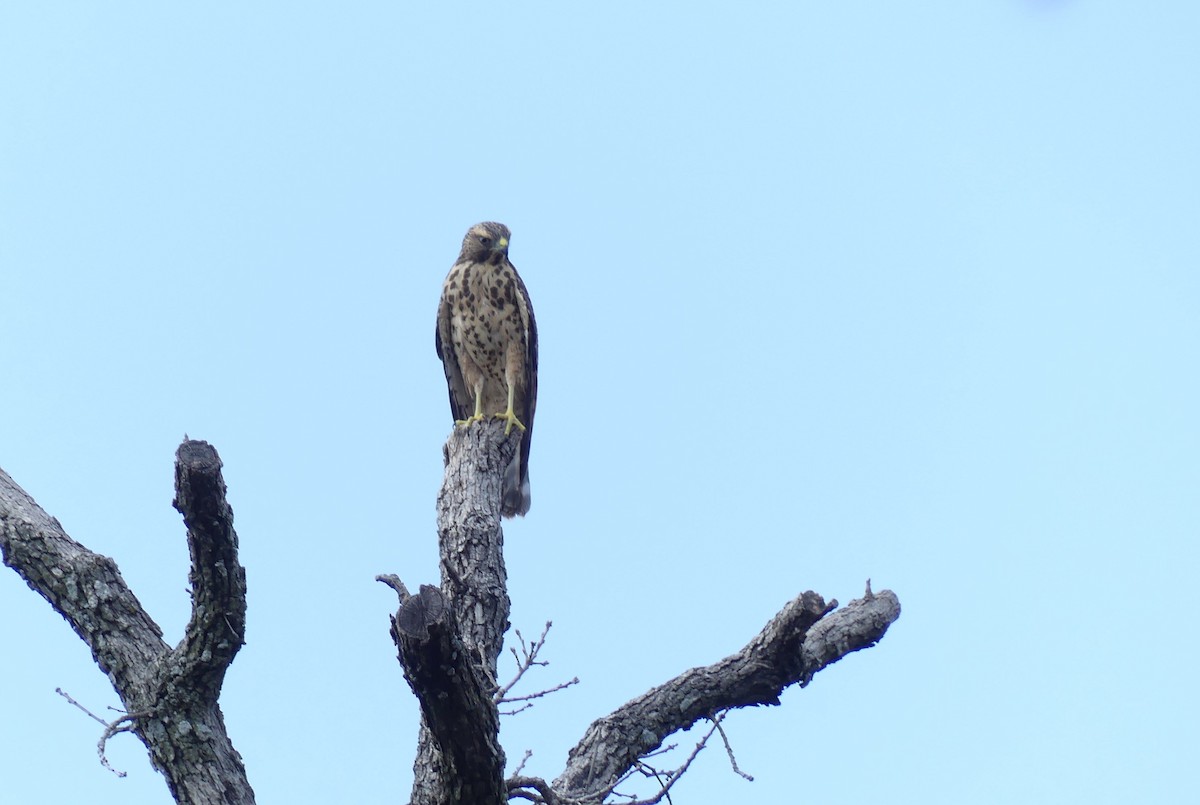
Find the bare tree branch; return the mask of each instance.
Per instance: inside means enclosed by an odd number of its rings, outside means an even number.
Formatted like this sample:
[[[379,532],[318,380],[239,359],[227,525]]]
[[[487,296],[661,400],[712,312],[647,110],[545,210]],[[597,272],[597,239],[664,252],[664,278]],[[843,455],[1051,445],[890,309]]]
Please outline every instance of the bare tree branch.
[[[864,597],[852,601],[844,608],[821,620],[810,629],[803,643],[802,654],[803,669],[799,681],[802,687],[807,686],[816,673],[851,653],[873,646],[883,637],[890,625],[900,617],[901,609],[898,597],[890,590],[873,593],[868,580]]]
[[[191,559],[189,578],[191,585],[192,611],[183,642],[172,655],[179,661],[178,674],[203,697],[216,702],[226,671],[243,643],[246,619],[246,575],[237,558],[238,542],[233,526],[233,513],[225,498],[226,488],[220,471],[222,464],[215,450],[205,442],[185,440],[176,453],[176,497],[173,505],[183,515]]]
[[[48,515],[4,472],[0,469],[0,545],[6,565],[12,568],[65,619],[90,648],[101,670],[109,676],[119,693],[141,681],[145,668],[170,649],[162,639],[162,631],[144,610],[124,581],[112,559],[92,552],[66,535],[58,521]]]
[[[565,770],[553,783],[521,773],[525,760],[510,779],[503,780],[504,754],[498,740],[498,702],[527,702],[577,682],[576,678],[544,691],[512,697],[512,688],[539,660],[547,633],[513,652],[519,666],[514,680],[501,687],[495,671],[510,613],[499,514],[503,473],[518,443],[504,436],[502,422],[455,429],[446,445],[446,477],[439,499],[441,586],[422,585],[414,596],[394,574],[378,577],[396,591],[400,605],[390,624],[405,676],[420,702],[422,717],[412,795],[412,805],[497,805],[513,798],[551,805],[596,805],[611,797],[628,799],[630,805],[653,805],[669,798],[672,789],[716,731],[720,733],[734,771],[743,776],[721,723],[728,709],[777,702],[787,685],[805,685],[824,667],[879,640],[900,614],[899,600],[889,591],[867,594],[840,611],[810,591],[790,602],[741,651],[710,666],[690,669],[593,723],[570,754]],[[98,747],[103,763],[106,740],[119,732],[131,731],[142,740],[178,803],[248,805],[255,802],[240,757],[229,742],[217,702],[226,671],[241,646],[246,622],[246,584],[217,454],[207,443],[187,440],[176,454],[176,506],[185,517],[191,558],[192,612],[181,644],[173,650],[122,579],[114,562],[77,544],[0,470],[0,549],[5,560],[66,619],[88,645],[120,696],[126,712],[106,725]],[[663,752],[664,738],[703,719],[714,722],[680,767],[664,772],[647,761]],[[658,781],[659,791],[645,800],[614,791],[638,773]]]
[[[809,682],[816,672],[850,652],[873,645],[900,614],[898,599],[889,591],[853,602],[844,610],[824,618],[836,605],[836,600],[827,606],[820,596],[810,591],[789,602],[743,650],[710,666],[692,669],[636,698],[591,725],[579,743],[569,753],[567,767],[552,786],[564,800],[599,801],[628,770],[669,735],[719,711],[745,706],[778,704],[778,696],[787,685]],[[814,632],[814,624],[825,624]]]
[[[513,776],[507,782],[509,799],[525,799],[540,805],[574,805],[559,798],[551,786],[542,778],[527,776]]]
[[[689,670],[593,723],[569,756],[566,769],[552,785],[537,777],[515,775],[506,782],[508,797],[552,804],[601,803],[633,772],[661,775],[662,787],[656,796],[637,805],[649,805],[669,797],[670,788],[708,741],[709,733],[679,770],[660,773],[645,763],[667,736],[708,717],[718,731],[725,710],[759,704],[777,704],[781,691],[791,684],[806,684],[817,671],[852,651],[874,644],[899,615],[899,603],[889,591],[873,596],[869,596],[830,616],[836,605],[809,591],[788,604],[742,651],[711,666]],[[507,625],[508,605],[499,516],[501,480],[514,440],[504,439],[497,423],[455,429],[446,445],[446,477],[438,500],[443,596],[406,615],[407,603],[392,621],[406,675],[413,680],[409,667],[428,663],[434,637],[451,641],[448,649],[459,664],[445,664],[461,685],[492,690],[491,708],[475,713],[485,731],[490,731],[496,702],[531,700],[549,691],[512,698],[511,687],[534,665],[545,636],[512,652],[519,663],[516,678],[504,687],[496,684],[496,661]],[[493,803],[483,784],[504,764],[502,748],[474,735],[464,737],[472,751],[451,748],[447,721],[425,702],[431,692],[453,701],[453,695],[413,683],[425,719],[419,739],[412,802],[416,805],[445,805],[467,801],[447,782],[463,775],[462,761],[476,765],[466,777],[480,785],[474,803]],[[405,644],[428,628],[430,645]],[[722,730],[722,736],[735,771],[742,774]],[[468,704],[464,698],[450,715],[458,717]],[[453,655],[455,635],[461,639],[463,651]],[[415,631],[402,629],[406,617],[412,619]]]
[[[162,640],[162,632],[125,583],[113,559],[91,552],[73,539],[0,469],[0,546],[5,562],[60,613],[91,649],[98,665],[110,678],[127,714],[108,725],[100,745],[118,731],[133,731],[148,748],[152,765],[164,774],[173,797],[180,803],[242,805],[255,802],[240,757],[229,741],[217,701],[225,672],[241,645],[245,622],[245,574],[237,559],[237,541],[216,451],[205,442],[186,440],[176,456],[177,507],[184,514],[192,562],[193,611],[182,644],[173,650]]]

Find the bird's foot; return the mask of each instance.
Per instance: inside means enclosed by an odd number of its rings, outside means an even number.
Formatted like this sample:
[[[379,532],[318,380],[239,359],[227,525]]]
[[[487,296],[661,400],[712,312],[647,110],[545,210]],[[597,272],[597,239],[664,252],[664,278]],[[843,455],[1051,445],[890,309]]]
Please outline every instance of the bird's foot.
[[[473,423],[484,419],[482,413],[477,413],[463,420],[455,420],[455,425],[466,427]]]
[[[505,436],[509,435],[514,425],[522,432],[526,431],[526,426],[519,420],[514,411],[510,408],[508,411],[494,414],[494,418],[504,419],[506,423],[505,428]]]

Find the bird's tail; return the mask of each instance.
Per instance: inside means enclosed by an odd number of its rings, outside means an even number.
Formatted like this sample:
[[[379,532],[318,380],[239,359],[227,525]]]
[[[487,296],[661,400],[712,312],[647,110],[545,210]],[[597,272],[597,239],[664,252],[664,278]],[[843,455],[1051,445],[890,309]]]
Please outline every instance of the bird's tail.
[[[520,450],[505,471],[501,508],[501,513],[503,517],[523,516],[529,511],[531,503],[530,485],[527,472],[522,464]]]

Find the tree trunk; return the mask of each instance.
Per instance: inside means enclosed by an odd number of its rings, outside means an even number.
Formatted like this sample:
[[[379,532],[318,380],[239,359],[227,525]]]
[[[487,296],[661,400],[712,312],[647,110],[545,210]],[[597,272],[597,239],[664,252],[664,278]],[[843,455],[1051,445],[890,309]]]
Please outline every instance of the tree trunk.
[[[405,676],[421,705],[422,719],[414,768],[413,805],[500,805],[508,800],[503,775],[505,756],[498,740],[499,717],[495,701],[497,662],[508,625],[510,602],[507,591],[500,512],[503,475],[519,443],[519,433],[505,438],[501,422],[484,422],[454,429],[444,448],[445,476],[438,503],[441,587],[422,586],[419,595],[411,595],[396,576],[385,578],[400,593],[401,607],[391,622]]]

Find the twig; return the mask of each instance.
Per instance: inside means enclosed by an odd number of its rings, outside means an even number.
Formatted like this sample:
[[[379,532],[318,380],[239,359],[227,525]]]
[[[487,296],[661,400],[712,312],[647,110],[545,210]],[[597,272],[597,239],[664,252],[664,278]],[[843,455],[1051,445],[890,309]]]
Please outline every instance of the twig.
[[[679,746],[673,743],[642,755],[638,760],[643,760],[648,758],[665,755],[674,750]]]
[[[734,772],[748,781],[754,782],[754,777],[751,775],[742,771],[739,767],[727,736],[721,724],[721,722],[728,711],[725,711],[718,715],[715,724],[724,744],[729,759]]]
[[[531,750],[526,750],[522,759],[515,769],[512,775],[514,778],[519,776],[525,765],[532,755],[533,754]]]
[[[612,793],[616,788],[629,779],[637,772],[641,771],[639,764],[649,766],[642,763],[645,759],[658,756],[663,756],[673,751],[678,748],[678,744],[672,743],[645,754],[637,759],[607,790],[605,797]],[[633,795],[618,795],[633,799]]]
[[[501,698],[497,700],[497,704],[518,702],[536,699],[579,683],[578,676],[548,689],[525,695]]]
[[[513,710],[498,710],[499,715],[510,716],[515,715],[529,709],[534,705],[527,703]]]
[[[749,780],[754,780],[738,768],[726,735],[721,724],[728,711],[723,711],[710,718],[712,726],[696,744],[682,765],[672,771],[665,772],[645,762],[646,758],[663,755],[678,747],[674,744],[663,747],[642,757],[598,799],[602,801],[611,796],[627,801],[624,805],[655,805],[663,801],[672,803],[670,791],[674,785],[688,770],[700,752],[704,749],[714,733],[720,732],[735,772]],[[524,799],[539,805],[568,805],[572,800],[563,799],[543,779],[534,777],[520,777],[519,773],[532,753],[528,750],[513,775],[506,782],[510,799]],[[636,772],[656,780],[661,788],[650,798],[637,799],[635,795],[617,793],[615,789]]]
[[[375,577],[376,581],[383,583],[390,587],[398,594],[401,606],[410,596],[410,593],[400,578],[394,574],[380,574]]]
[[[494,696],[495,701],[499,702],[504,701],[506,695],[520,680],[527,671],[534,665],[548,665],[545,661],[540,662],[536,660],[537,655],[542,646],[544,646],[546,637],[552,625],[552,621],[547,621],[539,639],[527,645],[520,630],[513,630],[521,645],[521,652],[520,656],[514,646],[509,648],[518,666],[517,673],[508,684],[498,689]]]
[[[97,747],[99,758],[103,766],[118,777],[123,778],[127,776],[126,772],[113,768],[108,761],[106,755],[106,744],[108,739],[120,732],[130,731],[134,728],[132,722],[138,718],[149,715],[150,711],[123,715],[112,722],[108,722],[96,715],[60,688],[56,688],[55,692],[61,696],[84,713],[106,728],[99,741]]]
[[[518,666],[515,676],[504,686],[498,686],[492,700],[498,705],[524,701],[524,705],[508,711],[501,711],[501,715],[514,715],[530,708],[534,700],[579,683],[578,677],[544,690],[529,694],[509,697],[508,694],[531,667],[538,666],[547,666],[549,662],[538,659],[538,654],[545,644],[547,635],[553,624],[548,620],[539,638],[528,643],[519,630],[513,630],[520,643],[520,652],[515,646],[509,649]]]
[[[133,722],[140,718],[151,715],[151,711],[144,711],[136,713],[127,714],[109,723],[97,745],[98,756],[103,766],[118,777],[123,778],[127,776],[127,772],[114,769],[107,760],[106,753],[106,744],[109,739],[118,733],[134,731],[135,727]]]
[[[56,688],[55,692],[64,698],[70,703],[92,718],[103,726],[108,727],[109,723],[96,715],[89,710],[60,688]]]
[[[605,794],[603,799],[610,795],[630,798],[626,805],[655,805],[664,799],[668,802],[672,802],[669,794],[670,790],[689,768],[700,752],[704,749],[712,735],[718,730],[720,720],[724,717],[723,713],[712,718],[713,725],[700,741],[696,745],[682,765],[673,771],[665,774],[665,784],[663,780],[663,773],[638,759],[630,773],[620,779],[627,779],[634,769],[640,772],[647,777],[653,777],[660,782],[661,788],[654,796],[647,799],[634,799],[628,795],[617,794],[613,789],[621,783],[619,779]],[[647,757],[667,751],[672,747],[646,756]]]

